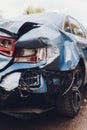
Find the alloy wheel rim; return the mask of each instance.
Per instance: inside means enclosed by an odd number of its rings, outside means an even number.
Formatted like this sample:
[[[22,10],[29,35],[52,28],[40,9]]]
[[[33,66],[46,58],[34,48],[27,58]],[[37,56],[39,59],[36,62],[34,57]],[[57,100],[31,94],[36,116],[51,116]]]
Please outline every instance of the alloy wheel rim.
[[[73,85],[72,90],[72,98],[73,96],[72,101],[73,99],[72,103],[73,101],[73,105],[76,109],[77,108],[80,106],[82,98],[82,87],[81,87],[83,80],[82,79],[82,75],[80,69],[77,69],[74,74],[74,78],[75,76]]]

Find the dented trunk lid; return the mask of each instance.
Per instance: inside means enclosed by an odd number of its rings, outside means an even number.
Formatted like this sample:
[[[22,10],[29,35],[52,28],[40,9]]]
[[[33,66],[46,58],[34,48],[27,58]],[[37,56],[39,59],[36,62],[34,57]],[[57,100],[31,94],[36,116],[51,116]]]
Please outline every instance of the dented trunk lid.
[[[12,64],[13,55],[9,55],[11,54],[9,53],[11,52],[13,54],[14,50],[15,50],[15,46],[16,42],[19,38],[20,36],[29,31],[32,29],[37,27],[37,24],[35,23],[20,21],[13,21],[2,19],[0,21],[0,70],[6,69],[8,66]],[[12,44],[10,48],[5,45],[7,41],[11,41],[14,42],[10,44]]]

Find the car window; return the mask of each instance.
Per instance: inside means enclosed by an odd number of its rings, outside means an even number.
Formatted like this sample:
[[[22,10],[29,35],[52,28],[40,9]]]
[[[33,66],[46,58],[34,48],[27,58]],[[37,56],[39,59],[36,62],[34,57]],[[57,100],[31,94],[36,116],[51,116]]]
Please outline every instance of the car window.
[[[81,25],[83,32],[84,30],[85,37],[87,40],[87,32],[86,28],[82,25]]]
[[[72,33],[78,36],[85,38],[84,32],[83,31],[81,27],[80,28],[80,24],[74,19],[75,18],[69,17],[69,20],[72,31]]]
[[[71,29],[70,26],[69,21],[70,20],[66,19],[64,25],[64,30],[67,32],[71,33]]]

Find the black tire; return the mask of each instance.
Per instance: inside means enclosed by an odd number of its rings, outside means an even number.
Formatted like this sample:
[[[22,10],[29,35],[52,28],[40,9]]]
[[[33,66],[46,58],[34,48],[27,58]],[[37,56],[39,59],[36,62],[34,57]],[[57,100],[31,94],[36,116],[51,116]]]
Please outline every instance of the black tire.
[[[73,75],[72,80],[72,84],[70,89],[65,95],[61,95],[63,96],[57,98],[56,105],[56,109],[58,112],[59,113],[63,115],[65,115],[69,117],[73,117],[72,118],[76,115],[78,114],[82,100],[83,94],[83,84],[84,74],[82,69],[79,64],[74,71],[72,73]]]

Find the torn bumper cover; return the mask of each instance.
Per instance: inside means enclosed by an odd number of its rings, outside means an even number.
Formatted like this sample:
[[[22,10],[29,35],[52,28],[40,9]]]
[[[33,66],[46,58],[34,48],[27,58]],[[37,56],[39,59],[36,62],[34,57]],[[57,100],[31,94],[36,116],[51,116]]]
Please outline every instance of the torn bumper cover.
[[[22,82],[22,78],[21,80],[22,77],[25,79],[24,83],[23,82],[22,87],[24,86],[28,87],[24,84],[29,84],[27,85],[30,86],[37,85],[41,86],[33,90],[32,91],[36,93],[38,88],[38,92],[43,93],[41,92],[45,92],[47,91],[45,87],[43,89],[43,85],[45,85],[44,80],[43,82],[43,77],[41,76],[39,76],[39,74],[32,72],[32,74],[31,74],[30,70],[27,74],[26,71],[31,69],[32,68],[36,67],[36,68],[40,65],[46,64],[44,63],[47,61],[42,61],[40,62],[35,64],[21,63],[15,63],[8,67],[8,68],[1,72],[0,77],[1,78],[0,87],[1,87],[5,90],[9,92],[12,91],[18,87],[19,87]],[[39,85],[39,82],[41,82],[41,85]],[[24,78],[23,75],[25,76]]]
[[[59,72],[51,71],[47,71],[44,69],[39,69],[38,67],[31,69],[30,67],[30,70],[28,64],[22,63],[20,63],[20,68],[16,63],[14,64],[8,68],[3,72],[2,73],[1,81],[0,86],[0,93],[3,98],[6,98],[15,92],[18,91],[19,95],[23,98],[23,97],[27,97],[32,93],[48,93],[52,94],[57,93],[62,95],[69,87],[71,83],[72,79],[71,73],[69,72]],[[22,66],[24,65],[24,67]],[[23,67],[23,70],[22,68]]]

